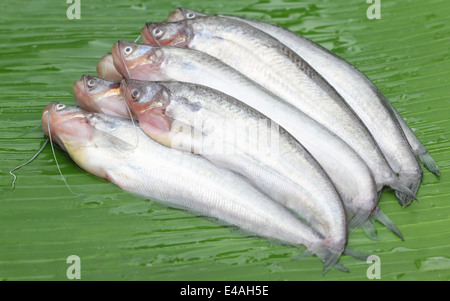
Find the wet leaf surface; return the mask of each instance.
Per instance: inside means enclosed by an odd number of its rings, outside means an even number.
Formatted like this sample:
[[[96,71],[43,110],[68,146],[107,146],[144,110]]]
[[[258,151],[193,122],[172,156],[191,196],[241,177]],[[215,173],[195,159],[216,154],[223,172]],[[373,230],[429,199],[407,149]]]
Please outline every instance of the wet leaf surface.
[[[26,161],[44,144],[44,134],[40,128],[20,136],[40,123],[40,115],[44,107],[53,100],[73,106],[72,83],[86,73],[96,75],[96,63],[120,39],[134,41],[147,21],[163,21],[178,5],[210,13],[220,13],[251,17],[278,24],[302,34],[342,56],[366,74],[393,103],[439,164],[442,176],[440,180],[426,170],[416,203],[402,210],[389,190],[383,193],[380,206],[404,234],[405,242],[377,223],[379,241],[370,241],[360,229],[350,233],[349,248],[380,257],[382,280],[450,280],[450,227],[449,118],[450,26],[448,22],[450,7],[445,1],[381,1],[381,20],[369,20],[365,14],[369,4],[360,0],[336,1],[205,1],[179,1],[175,3],[155,1],[81,1],[81,20],[69,20],[65,14],[69,6],[65,1],[30,1],[4,1],[0,4],[2,15],[0,22],[0,75],[0,171],[0,280],[66,280],[67,256],[76,254],[81,260],[81,276],[83,280],[367,280],[366,272],[370,264],[343,255],[341,261],[350,270],[350,274],[332,270],[322,276],[322,263],[315,257],[291,261],[301,250],[271,243],[261,239],[246,237],[233,230],[183,212],[167,208],[124,192],[112,184],[83,172],[62,152],[56,149],[56,157],[63,173],[72,190],[86,196],[80,197],[70,192],[59,175],[51,150],[48,146],[32,163],[15,172],[18,178],[14,190],[10,190],[12,178],[8,171]]]

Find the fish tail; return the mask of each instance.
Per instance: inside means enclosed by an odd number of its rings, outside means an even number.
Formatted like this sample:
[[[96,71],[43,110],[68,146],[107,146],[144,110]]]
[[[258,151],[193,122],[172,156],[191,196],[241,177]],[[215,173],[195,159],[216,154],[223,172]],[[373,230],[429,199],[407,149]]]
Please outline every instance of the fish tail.
[[[339,262],[339,258],[344,252],[346,248],[345,246],[348,239],[344,238],[340,239],[326,238],[323,242],[322,248],[319,253],[316,253],[318,257],[322,260],[324,264],[323,269],[323,274],[325,274],[330,268],[334,268],[340,271],[345,272],[350,272],[347,268]]]
[[[350,272],[347,268],[338,262],[344,248],[341,243],[337,243],[333,240],[327,239],[323,239],[322,242],[317,245],[309,246],[307,250],[302,254],[296,258],[302,257],[309,256],[313,254],[317,255],[317,257],[321,259],[324,264],[323,269],[323,274],[326,274],[331,267],[344,272]]]
[[[344,254],[348,256],[350,256],[354,258],[362,261],[366,261],[367,259],[370,255],[365,253],[360,252],[346,247],[343,253]]]
[[[399,203],[401,204],[403,208],[410,204],[414,198],[418,203],[419,201],[417,198],[415,193],[417,192],[418,187],[420,183],[420,180],[415,183],[410,184],[411,188],[410,188],[401,182],[400,182],[399,178],[395,177],[393,177],[388,181],[387,185],[391,187],[391,188],[395,190],[395,194],[397,198]]]
[[[428,152],[429,151],[426,151],[419,154],[418,155],[418,156],[420,160],[427,170],[434,174],[438,177],[440,177],[440,172],[439,168],[437,164]]]
[[[364,231],[368,238],[372,240],[377,241],[378,239],[377,233],[372,221],[370,219],[371,211],[370,211],[361,210],[356,212],[350,220],[349,223],[349,229],[352,230],[360,228]]]
[[[338,262],[340,256],[342,252],[337,251],[330,248],[324,248],[326,249],[322,249],[318,252],[313,251],[309,249],[307,249],[302,253],[299,255],[292,258],[291,260],[299,260],[299,259],[313,256],[315,253],[324,263],[323,274],[327,274],[326,273],[330,268],[334,268],[341,271],[345,272],[349,272],[349,271],[345,266]]]
[[[349,270],[342,264],[338,262],[340,255],[340,254],[330,252],[330,255],[329,255],[323,260],[324,262],[323,272],[322,273],[323,275],[327,273],[327,271],[331,268],[335,268],[343,272],[349,272]]]
[[[415,195],[418,189],[420,184],[420,180],[414,182],[409,185],[409,193],[405,193],[404,191],[396,190],[395,193],[397,199],[403,210],[406,206],[407,206],[414,200],[419,201]],[[407,186],[402,185],[405,187]]]
[[[299,255],[294,257],[291,259],[292,261],[297,260],[308,257],[310,257],[314,254],[313,253],[311,250],[307,249],[304,252]]]
[[[349,272],[349,271],[345,266],[338,262],[339,259],[342,252],[337,251],[329,247],[326,251],[319,255],[318,253],[318,257],[324,262],[323,272],[322,273],[323,275],[327,273],[327,271],[331,268],[335,268],[343,272]]]
[[[342,253],[346,255],[351,256],[357,259],[362,261],[366,261],[366,260],[369,255],[364,253],[359,252],[345,247],[344,252],[340,252],[329,247],[325,252],[317,256],[324,262],[323,274],[325,274],[330,268],[334,268],[343,272],[349,272],[349,270],[342,264],[338,262],[339,258]]]
[[[377,210],[372,215],[373,218],[378,221],[385,226],[394,233],[400,237],[403,242],[404,240],[403,235],[393,222],[391,221],[379,207],[377,207]]]

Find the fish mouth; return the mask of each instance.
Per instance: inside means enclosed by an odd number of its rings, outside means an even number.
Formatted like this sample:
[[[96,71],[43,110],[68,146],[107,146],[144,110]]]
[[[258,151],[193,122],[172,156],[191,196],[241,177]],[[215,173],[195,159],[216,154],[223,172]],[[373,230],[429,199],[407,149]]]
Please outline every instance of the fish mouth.
[[[171,13],[170,13],[167,19],[168,22],[176,22],[184,19],[185,18],[184,16],[181,8],[177,8]]]
[[[53,106],[57,104],[56,102],[51,102],[53,103],[48,104],[43,110],[41,117],[41,125],[42,129],[45,134],[51,141],[55,143],[59,146],[64,150],[67,150],[64,146],[64,144],[59,137],[59,128],[54,126],[55,122],[54,118],[52,118],[51,113]]]
[[[49,131],[49,121],[50,123],[49,117],[49,113],[50,109],[54,103],[49,103],[43,110],[41,116],[41,120],[42,130],[44,131],[45,135],[49,137],[50,136]]]
[[[143,40],[145,44],[155,45],[159,45],[159,43],[155,40],[151,34],[150,29],[149,27],[151,23],[146,23],[142,29],[141,34]]]
[[[75,98],[77,103],[81,109],[90,111],[91,110],[96,110],[97,108],[96,106],[92,106],[93,101],[92,99],[86,90],[86,88],[85,84],[86,78],[84,74],[81,79],[82,80],[76,81],[75,81],[73,85],[74,97]]]
[[[41,117],[41,123],[44,133],[61,147],[65,148],[62,137],[71,137],[79,134],[82,130],[80,125],[87,124],[86,112],[76,107],[72,107],[56,102],[52,102],[43,109]]]
[[[113,45],[112,50],[113,63],[115,67],[123,77],[127,79],[131,77],[127,66],[121,54],[120,48],[121,42],[120,40]]]

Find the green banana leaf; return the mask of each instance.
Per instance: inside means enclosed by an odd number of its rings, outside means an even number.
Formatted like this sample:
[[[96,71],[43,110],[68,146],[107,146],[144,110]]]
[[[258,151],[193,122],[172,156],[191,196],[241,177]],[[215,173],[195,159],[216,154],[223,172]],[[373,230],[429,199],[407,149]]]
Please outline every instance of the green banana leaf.
[[[32,157],[45,141],[42,129],[33,127],[39,125],[42,109],[53,100],[73,106],[72,84],[84,74],[96,75],[96,63],[120,39],[134,41],[145,23],[151,21],[163,21],[178,5],[209,13],[231,14],[259,19],[281,25],[306,36],[345,58],[366,74],[390,100],[424,144],[440,167],[441,179],[426,171],[418,195],[419,201],[402,210],[391,191],[384,191],[379,205],[403,233],[404,241],[377,222],[378,241],[369,240],[361,229],[349,233],[349,248],[379,257],[379,275],[381,280],[450,280],[450,147],[448,131],[450,124],[449,76],[450,72],[450,4],[446,1],[380,1],[380,19],[369,19],[372,4],[360,0],[338,1],[311,0],[301,1],[280,0],[185,1],[72,1],[21,1],[3,0],[1,4],[0,33],[0,142],[0,280],[68,280],[67,272],[73,261],[66,261],[71,254],[80,257],[81,280],[369,280],[372,264],[343,255],[341,261],[351,272],[345,273],[333,269],[322,276],[322,263],[316,256],[292,261],[302,250],[243,235],[234,230],[178,210],[170,209],[123,191],[112,184],[82,171],[60,149],[55,149],[55,158],[49,145],[29,164],[13,172],[17,175],[16,188],[11,188],[13,178],[9,171]],[[55,159],[70,188],[66,186],[58,170]],[[75,5],[79,2],[79,20]]]

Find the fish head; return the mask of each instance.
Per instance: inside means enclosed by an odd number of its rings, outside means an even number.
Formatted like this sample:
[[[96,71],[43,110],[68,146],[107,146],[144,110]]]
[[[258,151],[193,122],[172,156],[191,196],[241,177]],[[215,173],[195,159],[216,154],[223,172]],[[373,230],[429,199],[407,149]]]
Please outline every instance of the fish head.
[[[107,80],[89,75],[83,75],[81,80],[75,82],[73,86],[74,94],[76,100],[81,109],[92,112],[102,113],[113,116],[127,118],[129,115],[124,102],[122,92],[120,88],[120,82]]]
[[[41,120],[43,129],[45,133],[53,142],[66,151],[78,166],[92,174],[102,178],[108,178],[105,168],[105,162],[112,162],[109,153],[118,148],[120,138],[109,142],[110,136],[106,131],[112,131],[118,122],[124,119],[118,119],[106,115],[88,112],[76,107],[67,106],[60,103],[52,102],[43,110]],[[109,150],[105,149],[105,143],[109,148]]]
[[[116,69],[122,74],[125,79],[160,80],[160,76],[159,71],[166,58],[163,47],[132,43],[125,41],[118,41],[113,45],[112,52],[113,62]]]
[[[148,111],[156,112],[164,114],[167,107],[170,103],[170,90],[158,82],[150,82],[135,80],[122,81],[122,88],[124,91],[124,96],[127,103],[131,110],[138,116],[143,114]]]
[[[106,54],[101,58],[97,64],[97,73],[99,77],[108,80],[119,81],[122,79],[122,75],[119,72],[114,66],[112,54]]]
[[[167,19],[168,22],[175,22],[186,19],[186,17],[183,12],[183,8],[179,7],[174,10],[174,11],[170,13]]]
[[[170,91],[164,86],[156,82],[147,82],[135,80],[122,81],[125,99],[131,110],[138,120],[140,125],[147,134],[151,136],[155,133],[159,135],[170,131],[172,120],[166,116],[166,109],[170,102]]]
[[[79,108],[75,107],[67,106],[61,103],[56,102],[52,102],[44,108],[41,117],[41,122],[43,131],[50,139],[67,152],[74,148],[81,146],[85,146],[90,143],[94,129],[89,125],[87,113]]]
[[[170,22],[148,23],[144,26],[141,33],[143,41],[148,44],[153,45],[168,46],[183,47],[187,48],[189,45],[193,37],[193,30],[191,25],[187,21],[189,20],[183,20],[176,22]]]
[[[169,16],[167,20],[169,22],[175,22],[186,19],[192,19],[199,16],[205,16],[207,15],[196,11],[184,8],[178,7],[180,8],[175,9]]]

